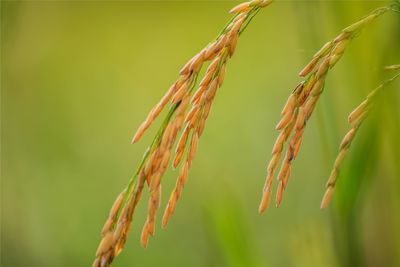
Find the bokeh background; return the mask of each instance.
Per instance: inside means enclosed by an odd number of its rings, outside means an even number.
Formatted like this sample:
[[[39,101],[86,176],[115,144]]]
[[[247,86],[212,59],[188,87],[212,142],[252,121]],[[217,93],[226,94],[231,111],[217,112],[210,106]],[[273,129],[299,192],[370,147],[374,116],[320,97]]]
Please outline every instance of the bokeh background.
[[[323,212],[318,207],[341,139],[348,129],[347,115],[374,87],[395,74],[383,71],[382,66],[400,63],[400,15],[393,12],[387,14],[371,25],[355,40],[327,79],[327,85],[314,115],[308,124],[302,149],[292,168],[292,177],[279,210],[273,207],[261,216],[257,210],[271,149],[277,135],[274,127],[288,95],[300,79],[297,74],[323,44],[337,35],[340,30],[376,8],[389,3],[384,1],[278,1],[257,15],[240,39],[236,53],[228,65],[225,85],[219,90],[181,200],[167,230],[157,230],[147,249],[140,248],[139,238],[146,211],[146,195],[134,218],[133,227],[124,251],[112,266],[216,266],[296,266],[300,267],[371,266],[400,266],[400,80],[388,87],[375,109],[360,131],[343,166],[333,204]],[[126,184],[156,130],[159,120],[139,144],[130,145],[130,140],[137,127],[174,80],[181,66],[205,45],[212,40],[230,17],[227,11],[239,2],[226,1],[1,1],[1,267],[91,266],[100,237],[99,233],[114,199]],[[169,171],[163,182],[163,206],[175,182],[177,171]]]

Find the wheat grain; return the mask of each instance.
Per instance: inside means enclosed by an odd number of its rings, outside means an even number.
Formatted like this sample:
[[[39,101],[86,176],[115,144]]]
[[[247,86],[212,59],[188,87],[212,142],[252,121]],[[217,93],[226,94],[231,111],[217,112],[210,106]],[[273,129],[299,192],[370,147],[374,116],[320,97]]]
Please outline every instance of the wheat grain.
[[[329,204],[332,198],[340,168],[341,165],[360,126],[367,116],[371,109],[374,103],[376,98],[382,89],[393,81],[400,76],[400,73],[399,73],[376,88],[370,93],[364,101],[351,112],[348,118],[348,121],[351,126],[351,128],[344,137],[339,147],[339,152],[335,160],[333,167],[326,185],[326,189],[325,193],[321,202],[321,209],[326,208]],[[391,66],[385,68],[391,70],[396,70],[400,69],[400,65],[393,65],[397,67]]]
[[[286,142],[288,145],[278,176],[278,185],[276,199],[277,206],[279,206],[290,175],[290,167],[292,162],[296,157],[300,148],[306,124],[312,114],[320,95],[324,88],[327,73],[340,59],[351,40],[359,35],[360,31],[367,25],[391,8],[385,7],[376,10],[360,20],[346,28],[335,38],[331,41],[327,43],[315,54],[310,62],[300,71],[299,75],[303,77],[307,77],[305,81],[301,82],[295,89],[289,97],[283,110],[281,119],[277,124],[276,129],[281,132],[278,136],[277,140],[272,151],[272,157],[268,166],[261,202],[259,206],[259,213],[263,212],[268,206],[271,191],[272,181],[277,165],[282,155],[283,150]]]

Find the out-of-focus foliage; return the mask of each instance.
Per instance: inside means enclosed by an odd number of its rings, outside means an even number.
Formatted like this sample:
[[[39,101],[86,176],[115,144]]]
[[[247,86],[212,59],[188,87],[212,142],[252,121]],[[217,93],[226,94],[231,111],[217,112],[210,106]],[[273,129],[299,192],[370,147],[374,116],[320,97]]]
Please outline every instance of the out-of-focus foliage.
[[[400,260],[400,164],[400,87],[398,81],[387,89],[382,100],[359,132],[342,169],[332,207],[320,212],[319,204],[340,140],[348,128],[346,115],[376,86],[391,75],[382,70],[382,66],[400,63],[400,15],[392,13],[383,16],[354,41],[328,78],[326,88],[307,128],[302,149],[292,168],[292,177],[280,209],[272,208],[260,217],[257,209],[271,149],[276,136],[274,128],[285,100],[299,79],[297,74],[319,48],[345,27],[386,2],[362,1],[278,1],[260,12],[240,39],[236,53],[227,68],[226,81],[218,94],[181,200],[167,230],[158,230],[145,251],[139,245],[140,228],[145,218],[146,202],[140,204],[126,248],[112,266],[333,266],[400,266]],[[138,145],[129,145],[130,138],[149,110],[174,80],[180,67],[194,54],[214,38],[230,16],[226,12],[238,2],[79,1],[6,1],[1,3],[1,266],[33,266],[90,266],[99,240],[99,233],[112,201],[125,185],[140,159],[157,126]],[[163,204],[173,186],[177,173],[170,170],[165,178]]]

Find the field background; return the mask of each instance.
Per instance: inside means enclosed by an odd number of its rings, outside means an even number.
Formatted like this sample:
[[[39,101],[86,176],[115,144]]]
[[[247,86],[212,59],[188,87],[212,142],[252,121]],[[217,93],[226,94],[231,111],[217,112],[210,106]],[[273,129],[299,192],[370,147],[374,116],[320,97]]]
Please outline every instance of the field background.
[[[291,179],[280,208],[273,207],[260,217],[257,210],[271,149],[277,135],[274,127],[288,95],[300,80],[297,74],[323,44],[334,37],[345,27],[386,2],[364,1],[278,1],[257,15],[239,41],[236,53],[228,65],[225,83],[218,93],[183,194],[167,230],[158,230],[146,250],[140,247],[139,238],[147,206],[144,200],[139,206],[125,250],[115,261],[113,266],[217,267],[268,266],[281,267],[400,266],[400,79],[389,87],[371,116],[362,127],[343,166],[332,206],[323,212],[318,207],[341,139],[348,129],[347,115],[374,87],[394,74],[383,71],[382,66],[400,63],[400,15],[392,12],[380,18],[352,43],[342,59],[328,77],[326,87],[315,112],[307,127],[301,152],[293,165]],[[113,200],[126,184],[157,128],[159,120],[139,144],[130,145],[131,137],[150,109],[173,82],[181,66],[215,36],[230,17],[227,11],[239,2],[225,1],[61,1],[1,1],[1,267],[91,266],[100,237],[99,233]],[[168,171],[163,184],[163,207],[177,175],[177,171]]]

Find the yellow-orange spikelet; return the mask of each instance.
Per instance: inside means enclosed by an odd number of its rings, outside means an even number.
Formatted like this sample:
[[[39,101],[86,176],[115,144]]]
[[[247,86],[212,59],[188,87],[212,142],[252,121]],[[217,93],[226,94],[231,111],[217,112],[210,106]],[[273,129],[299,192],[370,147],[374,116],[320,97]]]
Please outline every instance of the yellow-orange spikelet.
[[[178,178],[174,189],[170,196],[169,200],[165,209],[162,221],[162,227],[164,228],[167,226],[169,219],[173,212],[174,212],[176,203],[179,198],[181,194],[181,192],[186,182],[188,174],[189,168],[189,162],[185,162],[185,163],[182,167]]]

